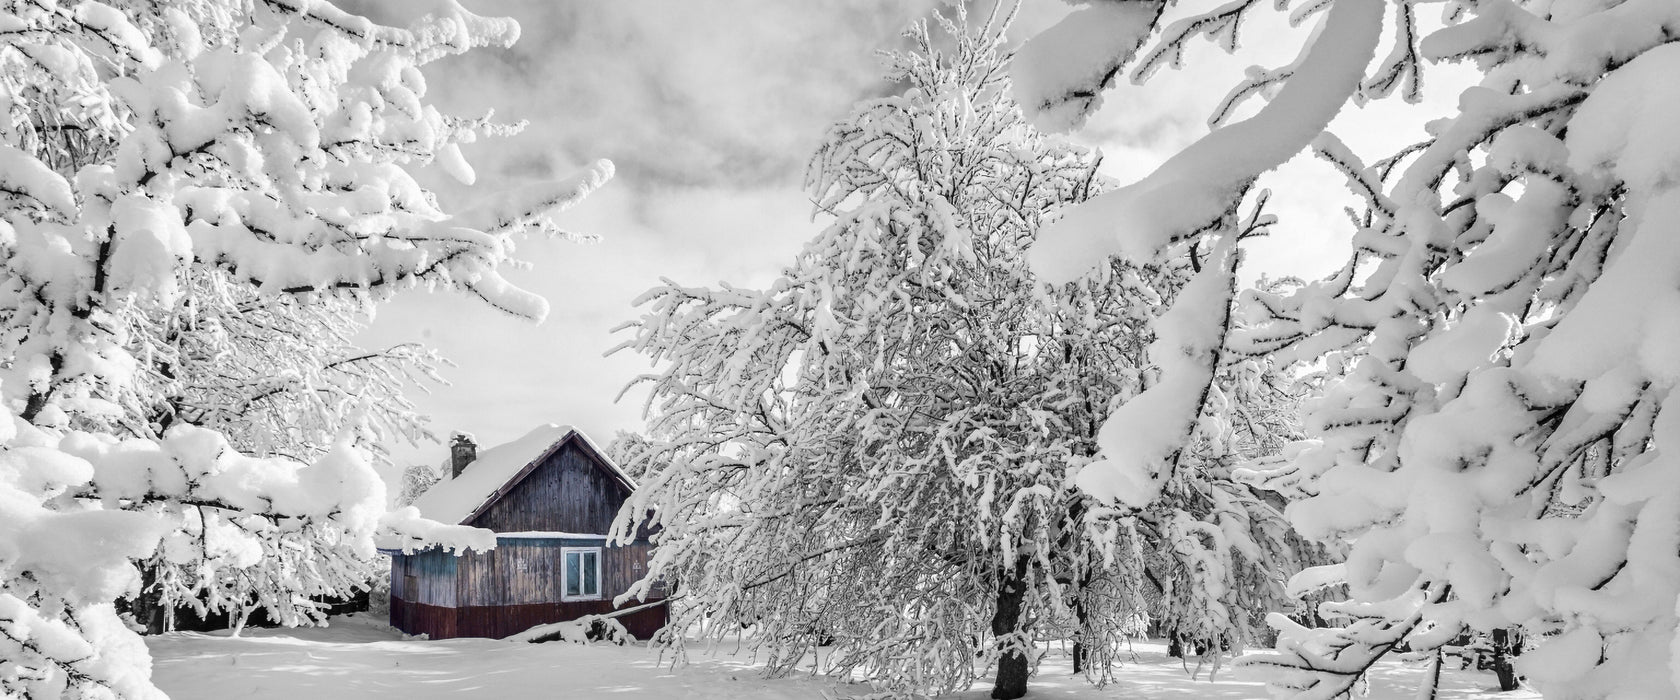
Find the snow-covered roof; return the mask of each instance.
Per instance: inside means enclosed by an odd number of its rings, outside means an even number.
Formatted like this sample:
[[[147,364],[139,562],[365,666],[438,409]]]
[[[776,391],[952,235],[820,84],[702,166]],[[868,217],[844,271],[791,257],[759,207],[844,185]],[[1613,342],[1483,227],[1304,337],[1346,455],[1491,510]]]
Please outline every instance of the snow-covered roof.
[[[575,436],[600,457],[602,463],[631,490],[636,484],[586,435],[572,426],[548,424],[534,429],[521,438],[479,452],[476,459],[468,465],[458,477],[444,479],[436,484],[413,503],[423,517],[443,523],[463,524],[485,505],[514,486],[536,464],[548,456],[565,441]]]

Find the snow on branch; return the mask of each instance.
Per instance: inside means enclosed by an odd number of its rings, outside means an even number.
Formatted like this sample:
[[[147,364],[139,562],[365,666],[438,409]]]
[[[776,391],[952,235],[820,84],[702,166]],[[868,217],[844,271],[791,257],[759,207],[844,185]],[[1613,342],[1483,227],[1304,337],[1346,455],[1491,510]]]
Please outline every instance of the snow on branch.
[[[1134,260],[1147,260],[1170,244],[1207,229],[1233,208],[1233,201],[1256,176],[1279,165],[1311,143],[1355,91],[1375,49],[1380,32],[1382,3],[1377,0],[1336,0],[1293,78],[1279,90],[1277,97],[1252,118],[1216,129],[1174,156],[1144,179],[1100,196],[1073,209],[1041,233],[1030,255],[1034,272],[1053,285],[1070,281],[1115,253]]]
[[[1027,40],[1017,51],[1010,65],[1013,95],[1034,126],[1049,133],[1076,129],[1100,106],[1103,92],[1148,38],[1166,5],[1162,0],[1141,2],[1098,2],[1079,8],[1056,24]]]
[[[470,551],[486,551],[496,548],[496,533],[486,529],[439,522],[424,518],[414,506],[406,506],[386,513],[380,520],[381,535],[378,541],[381,548],[399,550],[405,553],[413,553],[435,547],[460,554]]]
[[[1156,337],[1149,349],[1149,361],[1161,372],[1158,382],[1121,405],[1108,415],[1098,436],[1103,458],[1084,467],[1076,477],[1081,490],[1103,501],[1141,510],[1160,498],[1164,486],[1173,478],[1183,446],[1188,443],[1220,363],[1235,280],[1236,261],[1235,235],[1220,236],[1206,261],[1180,292],[1170,309],[1154,322]]]
[[[1232,0],[1213,10],[1178,20],[1161,31],[1162,38],[1156,42],[1156,48],[1140,59],[1132,75],[1133,83],[1142,83],[1164,66],[1181,68],[1185,42],[1197,36],[1206,36],[1209,40],[1216,41],[1226,52],[1235,52],[1239,43],[1239,29],[1244,15],[1261,0]]]

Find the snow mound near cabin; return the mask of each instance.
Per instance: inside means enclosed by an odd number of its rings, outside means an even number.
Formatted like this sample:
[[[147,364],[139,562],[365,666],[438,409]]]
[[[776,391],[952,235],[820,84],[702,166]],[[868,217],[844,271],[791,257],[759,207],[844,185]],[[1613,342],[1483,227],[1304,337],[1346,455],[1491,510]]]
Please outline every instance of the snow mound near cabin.
[[[613,617],[598,615],[586,615],[575,620],[539,625],[520,633],[506,637],[506,641],[540,643],[560,641],[578,644],[607,643],[622,646],[635,638]]]

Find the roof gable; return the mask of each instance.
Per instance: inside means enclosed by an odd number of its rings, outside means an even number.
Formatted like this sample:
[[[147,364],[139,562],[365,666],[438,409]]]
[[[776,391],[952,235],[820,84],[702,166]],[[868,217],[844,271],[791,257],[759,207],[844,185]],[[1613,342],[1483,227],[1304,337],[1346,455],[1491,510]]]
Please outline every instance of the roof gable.
[[[584,434],[573,427],[549,424],[537,428],[519,439],[485,450],[456,477],[439,482],[413,503],[425,518],[451,524],[464,524],[476,518],[486,509],[514,489],[548,459],[569,444],[574,444],[589,457],[591,463],[602,470],[627,493],[634,490],[635,483]]]

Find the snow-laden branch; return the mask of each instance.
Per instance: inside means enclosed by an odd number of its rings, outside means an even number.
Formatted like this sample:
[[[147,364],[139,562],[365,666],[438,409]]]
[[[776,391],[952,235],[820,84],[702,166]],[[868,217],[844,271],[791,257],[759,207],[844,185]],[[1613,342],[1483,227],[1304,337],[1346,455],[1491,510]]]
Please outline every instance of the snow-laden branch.
[[[1246,185],[1307,147],[1355,92],[1379,41],[1383,3],[1378,0],[1335,0],[1298,68],[1272,101],[1251,118],[1216,129],[1173,156],[1144,179],[1102,195],[1070,211],[1040,234],[1031,254],[1033,268],[1040,278],[1053,284],[1068,282],[1116,254],[1135,260],[1147,260],[1167,246],[1213,226],[1229,210]]]
[[[1179,293],[1169,310],[1154,322],[1156,337],[1149,348],[1149,362],[1161,372],[1159,380],[1140,394],[1126,401],[1108,415],[1098,436],[1102,459],[1085,466],[1076,477],[1081,490],[1101,500],[1142,510],[1160,498],[1163,487],[1173,479],[1183,447],[1189,441],[1219,367],[1235,280],[1237,255],[1235,234],[1219,237],[1208,259]]]

